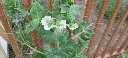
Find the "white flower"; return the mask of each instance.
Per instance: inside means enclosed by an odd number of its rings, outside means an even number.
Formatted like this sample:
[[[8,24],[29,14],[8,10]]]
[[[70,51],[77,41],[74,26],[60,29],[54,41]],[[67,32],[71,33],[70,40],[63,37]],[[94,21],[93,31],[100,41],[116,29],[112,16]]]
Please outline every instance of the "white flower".
[[[60,22],[56,24],[56,28],[57,28],[61,29],[66,28],[66,20],[61,20]]]
[[[46,17],[42,18],[41,22],[43,26],[44,24],[44,29],[47,30],[49,30],[54,27],[54,22],[51,17],[52,16],[44,16]]]
[[[72,23],[66,25],[70,28],[69,29],[73,30],[77,28],[78,28],[78,27],[77,23],[74,24]]]

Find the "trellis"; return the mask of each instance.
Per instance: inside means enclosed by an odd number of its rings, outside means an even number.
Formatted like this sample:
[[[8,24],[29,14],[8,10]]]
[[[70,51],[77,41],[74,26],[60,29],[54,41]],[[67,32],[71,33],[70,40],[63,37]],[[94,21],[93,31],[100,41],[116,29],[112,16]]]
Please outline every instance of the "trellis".
[[[126,9],[124,13],[120,19],[119,23],[116,28],[106,47],[104,51],[103,51],[101,55],[98,55],[105,41],[106,37],[107,37],[110,30],[112,26],[116,16],[123,2],[123,0],[117,0],[115,8],[113,11],[113,12],[109,20],[109,22],[106,29],[105,30],[103,35],[100,41],[100,43],[99,43],[95,53],[94,54],[93,58],[105,58],[118,54],[122,52],[124,52],[128,50],[128,44],[127,46],[128,40],[128,35],[127,38],[125,40],[119,48],[120,49],[117,49],[118,45],[119,45],[121,40],[123,40],[123,37],[127,34],[128,30],[128,23],[127,25],[118,39],[112,48],[112,49],[110,53],[107,53],[110,47],[110,46],[118,33],[121,27],[125,20],[128,15],[128,7],[127,5]],[[1,36],[9,38],[7,39],[6,39],[11,45],[15,53],[17,58],[22,58],[21,53],[20,51],[17,43],[13,33],[12,32],[10,25],[8,21],[7,15],[5,13],[4,7],[2,1],[3,0],[0,0],[0,21],[1,21],[3,25],[5,30],[1,30],[3,31],[0,33]],[[103,20],[104,15],[108,5],[109,1],[110,0],[104,0],[101,8],[100,11],[96,24],[94,30],[94,34],[92,35],[92,39],[90,40],[86,54],[89,58],[93,45],[94,47],[94,42],[96,39],[98,33],[99,27],[100,29],[100,24],[97,23],[101,23]],[[90,15],[90,14],[93,4],[94,1],[92,0],[84,0],[86,1],[85,3],[86,9],[85,7],[84,18],[83,18],[87,23]],[[31,33],[32,40],[34,44],[34,46],[37,50],[39,47],[38,41],[37,37],[36,30],[33,31],[29,33]],[[25,10],[27,10],[31,3],[30,0],[23,0]],[[48,0],[48,6],[51,11],[52,11],[52,6],[53,0]],[[28,23],[32,20],[31,17],[28,16],[27,19],[28,19]],[[68,28],[69,32],[69,37],[71,37],[71,32]],[[50,45],[54,46],[54,42],[53,44]]]

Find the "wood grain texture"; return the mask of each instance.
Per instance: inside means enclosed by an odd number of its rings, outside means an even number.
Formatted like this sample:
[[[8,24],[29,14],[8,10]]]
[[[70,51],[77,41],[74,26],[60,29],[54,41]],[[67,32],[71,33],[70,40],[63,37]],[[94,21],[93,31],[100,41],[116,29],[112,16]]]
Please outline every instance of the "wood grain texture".
[[[5,12],[4,6],[2,2],[2,0],[0,0],[0,21],[1,21],[3,26],[4,26],[5,31],[9,39],[9,41],[15,53],[17,58],[22,58],[21,53],[16,40],[13,33],[12,32],[9,22],[7,16]]]

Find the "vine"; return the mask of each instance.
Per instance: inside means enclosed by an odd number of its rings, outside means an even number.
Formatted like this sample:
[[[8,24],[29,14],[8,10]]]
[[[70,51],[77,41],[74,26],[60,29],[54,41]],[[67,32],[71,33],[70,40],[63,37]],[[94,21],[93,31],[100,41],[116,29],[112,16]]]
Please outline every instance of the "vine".
[[[38,33],[41,39],[42,40],[48,43],[44,44],[43,48],[41,48],[38,50],[37,50],[30,45],[26,43],[26,42],[23,38],[23,41],[24,45],[28,46],[31,50],[35,51],[36,53],[33,58],[86,58],[88,57],[83,54],[82,53],[84,49],[86,49],[87,42],[91,39],[90,37],[93,33],[93,31],[88,27],[92,26],[92,24],[88,26],[87,25],[85,21],[81,20],[78,25],[76,18],[80,13],[80,11],[82,7],[83,6],[74,4],[74,0],[54,0],[53,7],[53,11],[50,12],[43,7],[37,2],[34,2],[32,3],[27,11],[23,10],[24,9],[16,8],[16,9],[21,12],[21,13],[31,17],[33,19],[26,27],[25,32],[28,33],[33,30],[38,29],[39,33]],[[72,31],[74,36],[72,38],[68,39],[68,29],[67,31],[66,26]],[[56,46],[55,47],[48,45],[51,43],[55,43]],[[75,40],[73,39],[78,39],[79,41],[79,45]]]

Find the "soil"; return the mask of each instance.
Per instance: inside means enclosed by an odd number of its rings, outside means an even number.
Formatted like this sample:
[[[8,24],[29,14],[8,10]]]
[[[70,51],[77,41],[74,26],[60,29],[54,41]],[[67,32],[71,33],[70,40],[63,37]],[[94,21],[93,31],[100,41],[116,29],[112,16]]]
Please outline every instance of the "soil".
[[[8,49],[9,53],[9,58],[15,58],[16,57],[12,48],[10,44],[8,46],[9,51]]]

